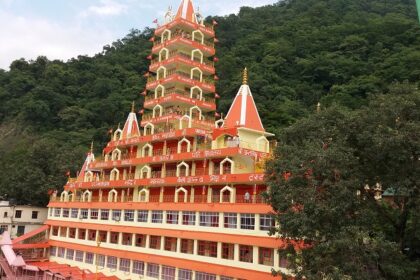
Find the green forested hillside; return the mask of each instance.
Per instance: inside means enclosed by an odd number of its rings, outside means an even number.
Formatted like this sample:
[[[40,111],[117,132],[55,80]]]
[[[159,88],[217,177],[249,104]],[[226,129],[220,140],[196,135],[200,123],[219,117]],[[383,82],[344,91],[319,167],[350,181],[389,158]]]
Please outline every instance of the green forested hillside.
[[[276,132],[313,112],[317,101],[326,106],[336,102],[353,110],[365,104],[367,96],[387,91],[391,82],[408,80],[413,83],[420,83],[420,27],[418,23],[414,0],[291,0],[260,8],[242,8],[239,14],[225,17],[217,17],[218,56],[217,71],[220,78],[217,89],[220,96],[219,107],[221,112],[226,112],[240,82],[240,70],[246,65],[250,70],[250,82],[257,105],[267,130]],[[66,170],[71,170],[73,175],[81,165],[91,140],[95,140],[95,149],[98,153],[108,139],[107,130],[125,119],[133,99],[140,105],[142,100],[139,94],[144,88],[145,80],[142,75],[146,70],[149,62],[146,58],[151,48],[150,37],[153,30],[147,29],[143,31],[133,30],[124,38],[104,47],[102,52],[92,57],[80,56],[67,62],[50,61],[43,56],[34,61],[17,60],[12,63],[9,71],[0,71],[0,195],[17,198],[21,202],[41,204],[47,201],[46,191],[51,188],[59,188],[64,184]]]

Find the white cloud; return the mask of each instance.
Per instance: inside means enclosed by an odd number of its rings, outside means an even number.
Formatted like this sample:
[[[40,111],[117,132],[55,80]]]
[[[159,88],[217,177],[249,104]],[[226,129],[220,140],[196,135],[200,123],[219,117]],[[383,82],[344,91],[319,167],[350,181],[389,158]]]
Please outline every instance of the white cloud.
[[[101,51],[102,46],[113,41],[116,37],[116,35],[105,29],[98,27],[90,28],[82,27],[81,24],[73,23],[61,24],[44,19],[24,17],[5,12],[0,11],[0,25],[7,28],[0,28],[0,38],[2,38],[0,46],[0,68],[7,69],[12,61],[19,58],[34,59],[40,55],[44,55],[51,59],[62,59],[66,60],[79,55],[92,55]]]
[[[86,10],[81,13],[81,16],[85,17],[90,15],[109,16],[113,16],[120,15],[127,12],[128,8],[128,6],[112,0],[101,0],[100,5],[96,5],[90,6]]]

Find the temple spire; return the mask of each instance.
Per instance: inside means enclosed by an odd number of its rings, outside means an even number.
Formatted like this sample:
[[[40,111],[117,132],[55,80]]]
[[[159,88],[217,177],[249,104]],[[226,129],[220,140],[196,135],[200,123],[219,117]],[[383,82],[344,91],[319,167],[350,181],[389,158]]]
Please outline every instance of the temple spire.
[[[132,103],[131,112],[134,113],[135,111],[135,101],[132,101]]]
[[[248,71],[246,67],[245,67],[243,71],[243,85],[247,85],[248,83]]]
[[[177,12],[175,19],[182,18],[186,20],[190,21],[194,23],[198,23],[197,20],[193,5],[191,0],[182,0]]]

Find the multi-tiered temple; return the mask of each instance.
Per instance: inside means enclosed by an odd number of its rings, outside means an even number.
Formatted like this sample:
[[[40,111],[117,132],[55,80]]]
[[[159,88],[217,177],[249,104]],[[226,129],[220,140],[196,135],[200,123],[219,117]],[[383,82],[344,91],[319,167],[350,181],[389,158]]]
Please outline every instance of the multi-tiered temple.
[[[95,158],[92,149],[77,178],[70,179],[62,193],[53,196],[49,205],[48,239],[49,261],[124,279],[204,279],[271,279],[271,268],[280,269],[285,266],[277,251],[283,241],[267,234],[274,223],[269,213],[273,210],[264,201],[260,194],[265,191],[263,163],[270,155],[272,146],[262,124],[247,81],[247,74],[244,70],[244,80],[225,118],[216,119],[214,54],[215,33],[212,26],[205,26],[189,0],[183,0],[175,17],[168,12],[164,24],[155,30],[150,67],[146,86],[144,108],[140,111],[142,117],[139,123],[133,106],[122,129],[118,128],[103,151],[103,158]]]

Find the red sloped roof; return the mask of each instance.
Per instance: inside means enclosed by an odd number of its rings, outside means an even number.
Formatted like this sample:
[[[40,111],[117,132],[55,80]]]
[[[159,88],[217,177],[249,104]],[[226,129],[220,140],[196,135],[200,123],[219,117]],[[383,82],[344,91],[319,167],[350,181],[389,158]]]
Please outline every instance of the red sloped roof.
[[[176,19],[178,18],[182,18],[192,22],[197,23],[197,20],[195,16],[193,5],[191,0],[182,0],[175,17]]]
[[[126,122],[122,131],[122,139],[130,138],[131,137],[140,135],[140,131],[137,118],[136,113],[132,112],[128,115]]]
[[[73,276],[71,278],[76,280],[80,279],[81,280],[96,279],[95,274],[87,270],[83,270],[77,267],[72,267],[68,265],[64,264],[60,264],[55,262],[33,262],[29,265],[35,266],[44,271],[49,271],[55,274],[59,274],[65,277]],[[106,276],[102,273],[98,273],[97,279],[108,280],[118,280],[119,278],[112,276]]]
[[[227,128],[242,127],[264,132],[265,130],[263,126],[256,106],[250,89],[248,85],[244,83],[240,88],[227,114],[223,125]]]

